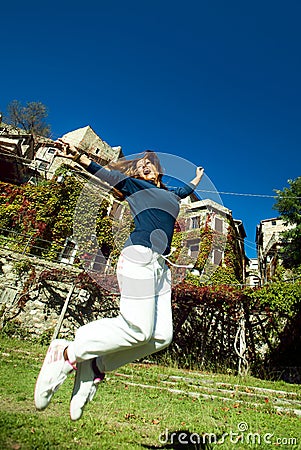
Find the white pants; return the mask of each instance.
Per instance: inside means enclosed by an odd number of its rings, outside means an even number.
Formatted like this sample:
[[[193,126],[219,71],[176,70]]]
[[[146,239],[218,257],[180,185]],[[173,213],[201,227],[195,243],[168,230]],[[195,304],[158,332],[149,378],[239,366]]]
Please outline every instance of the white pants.
[[[111,371],[125,364],[159,351],[169,345],[172,339],[171,283],[170,270],[166,265],[163,257],[150,249],[139,245],[134,245],[123,249],[118,262],[117,273],[121,296],[120,301],[120,313],[118,317],[101,319],[90,323],[79,328],[76,333],[75,339],[68,348],[68,354],[70,361],[81,361],[97,357],[97,364],[101,372]]]

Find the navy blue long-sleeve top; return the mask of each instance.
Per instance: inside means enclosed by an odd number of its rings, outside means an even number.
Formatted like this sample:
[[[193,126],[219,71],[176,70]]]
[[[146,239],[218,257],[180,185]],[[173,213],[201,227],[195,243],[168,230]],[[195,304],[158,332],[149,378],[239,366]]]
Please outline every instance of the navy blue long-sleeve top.
[[[179,201],[192,193],[195,187],[192,183],[186,184],[180,187],[172,188],[168,190],[157,187],[153,182],[137,178],[127,176],[117,170],[108,170],[95,162],[91,162],[87,169],[91,173],[115,188],[123,194],[129,205],[134,221],[135,228],[126,242],[125,246],[132,245],[142,245],[164,255],[169,254],[176,219],[179,212]]]

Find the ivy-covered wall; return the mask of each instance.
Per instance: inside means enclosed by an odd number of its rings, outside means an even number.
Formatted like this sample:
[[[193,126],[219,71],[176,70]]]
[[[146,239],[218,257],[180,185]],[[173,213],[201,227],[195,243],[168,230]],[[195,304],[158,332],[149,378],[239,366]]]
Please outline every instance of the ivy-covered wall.
[[[173,256],[174,262],[178,259],[180,254],[183,260],[188,262],[192,261],[196,270],[201,274],[206,270],[206,276],[199,277],[188,273],[186,277],[189,282],[198,286],[206,284],[223,284],[236,285],[243,284],[245,276],[244,271],[244,264],[245,256],[239,244],[240,239],[236,232],[235,226],[233,220],[229,217],[223,217],[224,226],[227,230],[223,233],[216,231],[211,225],[212,217],[210,213],[207,213],[204,220],[200,220],[200,228],[189,229],[189,213],[185,219],[186,212],[184,208],[182,215],[178,221],[178,226],[175,230],[172,245],[177,249]],[[193,240],[199,243],[199,249],[197,258],[189,258],[188,249],[188,243]],[[222,253],[222,258],[219,265],[214,264],[212,255],[214,250],[218,250]]]
[[[73,235],[74,213],[78,198],[83,188],[84,183],[80,181],[65,170],[61,169],[61,177],[42,183],[37,186],[26,184],[18,186],[0,182],[0,245],[22,253],[45,257],[51,260],[57,260],[63,248],[66,238]],[[112,233],[112,220],[107,214],[109,202],[103,201],[99,206],[97,221],[97,237],[99,246],[106,245],[111,252],[114,247],[114,241]],[[89,222],[89,211],[85,211],[86,217]]]

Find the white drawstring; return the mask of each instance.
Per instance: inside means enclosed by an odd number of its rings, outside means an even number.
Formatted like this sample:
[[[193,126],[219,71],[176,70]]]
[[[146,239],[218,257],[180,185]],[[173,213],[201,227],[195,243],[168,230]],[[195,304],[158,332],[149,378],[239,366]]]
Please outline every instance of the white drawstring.
[[[183,268],[192,269],[194,266],[194,264],[185,265],[177,264],[174,263],[169,260],[168,257],[172,255],[176,249],[176,247],[172,247],[170,253],[166,255],[161,255],[168,263],[174,267]]]
[[[163,258],[167,261],[168,261],[169,264],[175,267],[182,268],[192,269],[195,266],[192,264],[186,265],[182,265],[173,263],[166,257],[162,255]]]

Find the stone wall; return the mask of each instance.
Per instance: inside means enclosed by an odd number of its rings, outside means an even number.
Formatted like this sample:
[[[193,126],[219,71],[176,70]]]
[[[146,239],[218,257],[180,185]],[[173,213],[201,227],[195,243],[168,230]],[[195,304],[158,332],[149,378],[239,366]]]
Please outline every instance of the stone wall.
[[[35,257],[30,257],[4,250],[0,250],[0,328],[6,326],[15,327],[25,332],[37,336],[46,334],[52,336],[57,326],[61,312],[68,294],[72,288],[73,290],[60,331],[60,337],[72,339],[77,328],[86,323],[104,316],[113,316],[117,314],[118,304],[115,297],[111,295],[106,295],[100,289],[98,293],[91,293],[72,282],[83,270],[62,264],[58,264]],[[47,271],[61,271],[65,273],[64,282],[45,277],[39,276]]]

